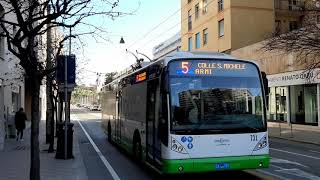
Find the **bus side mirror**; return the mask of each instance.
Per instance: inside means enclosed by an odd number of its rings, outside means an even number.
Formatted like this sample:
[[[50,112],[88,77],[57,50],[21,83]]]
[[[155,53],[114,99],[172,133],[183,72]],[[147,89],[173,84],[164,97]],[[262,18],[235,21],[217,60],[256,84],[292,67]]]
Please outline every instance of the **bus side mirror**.
[[[265,72],[261,72],[264,89],[265,95],[266,96],[270,95],[269,94],[268,81],[267,76]]]
[[[166,120],[164,118],[160,118],[159,125],[159,134],[161,142],[166,146],[168,146],[168,128],[167,124],[168,125]]]

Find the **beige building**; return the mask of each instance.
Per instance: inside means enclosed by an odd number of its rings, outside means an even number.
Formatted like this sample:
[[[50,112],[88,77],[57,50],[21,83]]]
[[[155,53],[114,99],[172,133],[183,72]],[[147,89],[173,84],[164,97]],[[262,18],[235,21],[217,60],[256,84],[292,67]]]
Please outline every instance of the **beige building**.
[[[246,0],[181,0],[181,28],[182,50],[202,51],[206,50],[229,53],[237,49],[250,45],[268,38],[273,32],[284,33],[302,27],[305,22],[305,17],[311,14],[315,21],[320,21],[320,17],[313,14],[312,10],[316,10],[318,5],[320,8],[320,2],[315,0],[262,0],[258,1]]]
[[[285,121],[298,124],[319,125],[318,121],[320,117],[320,69],[315,69],[309,72],[304,59],[300,59],[296,54],[290,54],[280,51],[266,52],[262,47],[266,39],[272,35],[285,33],[305,26],[309,23],[320,23],[320,0],[262,0],[258,1],[246,0],[182,0],[181,20],[182,34],[182,50],[201,51],[216,51],[228,53],[239,58],[255,60],[260,66],[262,70],[268,74],[269,87],[268,106],[268,120]]]
[[[181,0],[182,5],[181,12],[181,24],[182,50],[190,50],[194,51],[201,50],[208,50],[212,51],[225,52],[229,53],[234,50],[260,41],[273,31],[275,19],[274,10],[274,2],[271,0],[256,1],[246,0]]]

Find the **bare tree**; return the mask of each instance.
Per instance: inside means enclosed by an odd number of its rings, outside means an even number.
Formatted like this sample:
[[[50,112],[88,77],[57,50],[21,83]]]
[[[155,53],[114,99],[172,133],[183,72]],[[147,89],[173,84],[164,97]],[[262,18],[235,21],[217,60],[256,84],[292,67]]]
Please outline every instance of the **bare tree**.
[[[39,142],[38,138],[39,134],[39,104],[40,86],[44,77],[55,71],[55,67],[48,68],[45,63],[38,54],[39,41],[40,37],[47,33],[49,29],[56,28],[74,28],[80,25],[87,25],[94,28],[88,28],[88,32],[83,32],[80,34],[74,33],[73,36],[84,34],[93,34],[101,29],[91,24],[86,23],[85,19],[95,16],[104,16],[113,18],[125,15],[126,14],[116,10],[120,0],[111,1],[103,0],[26,0],[1,0],[0,4],[4,9],[4,13],[0,15],[0,36],[5,38],[10,52],[20,60],[19,65],[24,69],[26,81],[30,88],[32,94],[31,111],[31,154],[30,179],[39,180],[40,176]],[[60,40],[58,49],[54,57],[61,52],[64,43],[70,36],[65,36]],[[11,15],[15,18],[5,18]],[[49,5],[51,10],[47,11]]]
[[[272,33],[271,37],[266,40],[262,48],[267,51],[281,51],[285,53],[295,55],[296,59],[295,63],[304,66],[308,70],[312,70],[320,66],[320,61],[319,57],[320,51],[320,0],[314,1],[308,0],[302,3],[301,1],[298,11],[299,9],[300,13],[299,24],[294,25],[296,26],[290,27],[292,31],[286,32],[281,31],[281,28],[276,25],[275,32]],[[282,8],[280,4],[286,2],[282,0],[278,0],[278,8]],[[291,8],[296,8],[297,6],[291,6]]]

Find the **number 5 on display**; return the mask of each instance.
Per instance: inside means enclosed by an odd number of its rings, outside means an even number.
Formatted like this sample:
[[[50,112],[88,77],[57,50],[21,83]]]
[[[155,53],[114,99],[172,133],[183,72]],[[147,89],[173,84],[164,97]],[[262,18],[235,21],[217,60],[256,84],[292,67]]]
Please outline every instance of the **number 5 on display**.
[[[189,71],[189,67],[188,66],[189,62],[182,62],[181,64],[182,70],[183,68],[182,73],[187,74]]]

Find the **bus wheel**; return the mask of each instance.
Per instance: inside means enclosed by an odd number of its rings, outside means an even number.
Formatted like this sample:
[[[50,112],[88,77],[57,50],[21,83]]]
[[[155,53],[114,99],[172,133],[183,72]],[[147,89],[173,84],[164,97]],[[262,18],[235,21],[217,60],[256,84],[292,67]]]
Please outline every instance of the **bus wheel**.
[[[142,150],[140,138],[138,139],[139,138],[135,138],[133,146],[133,152],[134,156],[137,160],[141,160],[142,156]]]
[[[108,123],[108,127],[107,132],[108,130],[108,134],[107,138],[109,142],[112,142],[111,131],[111,126],[109,121]]]

